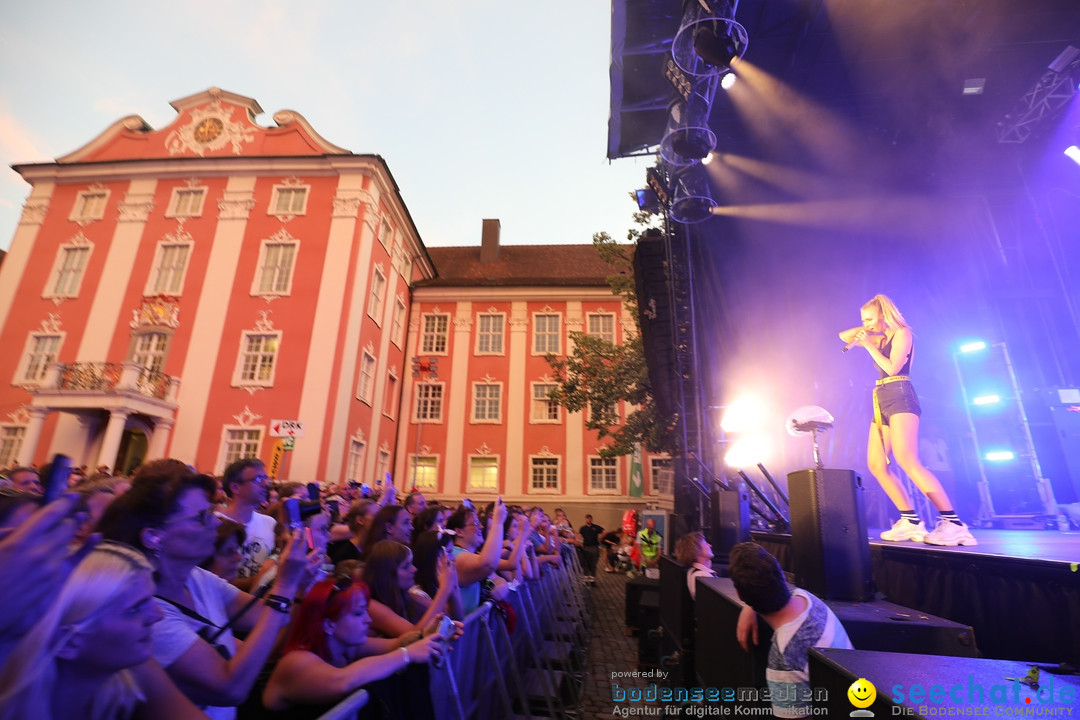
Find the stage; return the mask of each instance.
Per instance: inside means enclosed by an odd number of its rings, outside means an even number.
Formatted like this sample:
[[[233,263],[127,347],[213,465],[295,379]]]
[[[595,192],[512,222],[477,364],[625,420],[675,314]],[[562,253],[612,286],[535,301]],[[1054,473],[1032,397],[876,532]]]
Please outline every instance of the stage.
[[[978,547],[938,547],[914,543],[887,543],[876,539],[869,542],[873,577],[879,596],[892,603],[974,627],[979,654],[985,658],[1080,664],[1080,533],[1065,533],[1054,530],[975,530]],[[776,556],[785,570],[791,571],[791,536],[754,532],[752,537]],[[870,530],[870,537],[877,538],[882,530]]]

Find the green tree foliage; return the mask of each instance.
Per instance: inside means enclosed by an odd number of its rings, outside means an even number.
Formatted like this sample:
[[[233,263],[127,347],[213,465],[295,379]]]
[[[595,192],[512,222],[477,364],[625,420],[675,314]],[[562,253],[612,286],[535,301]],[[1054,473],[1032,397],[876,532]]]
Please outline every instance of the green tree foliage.
[[[550,396],[569,411],[587,410],[585,424],[588,429],[597,431],[600,438],[610,438],[612,443],[599,452],[602,457],[611,457],[632,454],[635,443],[641,442],[650,452],[676,453],[675,418],[660,417],[653,398],[643,346],[637,322],[637,308],[632,261],[633,245],[615,243],[606,232],[593,235],[593,245],[614,271],[606,279],[614,294],[621,297],[635,325],[628,329],[623,344],[615,344],[601,338],[575,331],[570,333],[575,349],[563,359],[549,354],[546,359],[554,372],[557,384]],[[632,410],[624,423],[615,412],[619,401],[625,401]],[[648,226],[651,215],[640,213],[634,216],[639,225]],[[642,234],[641,230],[631,229],[628,238],[632,243]]]

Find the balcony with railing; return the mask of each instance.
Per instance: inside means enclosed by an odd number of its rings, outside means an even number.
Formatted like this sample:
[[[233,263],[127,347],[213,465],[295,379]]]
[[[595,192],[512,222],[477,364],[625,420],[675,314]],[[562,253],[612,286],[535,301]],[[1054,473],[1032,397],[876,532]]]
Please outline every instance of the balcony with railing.
[[[73,363],[53,363],[48,366],[40,384],[30,390],[34,397],[34,405],[62,409],[118,409],[123,408],[158,416],[171,416],[175,408],[180,382],[179,378],[156,371],[133,362],[77,362]]]

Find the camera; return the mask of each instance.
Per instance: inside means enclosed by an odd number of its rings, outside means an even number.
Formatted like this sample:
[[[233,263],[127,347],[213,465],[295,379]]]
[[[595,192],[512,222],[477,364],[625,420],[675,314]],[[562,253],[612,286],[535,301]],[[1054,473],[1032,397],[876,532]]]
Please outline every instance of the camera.
[[[288,527],[294,531],[302,527],[302,521],[300,509],[300,499],[293,497],[284,500],[284,505],[286,513]]]

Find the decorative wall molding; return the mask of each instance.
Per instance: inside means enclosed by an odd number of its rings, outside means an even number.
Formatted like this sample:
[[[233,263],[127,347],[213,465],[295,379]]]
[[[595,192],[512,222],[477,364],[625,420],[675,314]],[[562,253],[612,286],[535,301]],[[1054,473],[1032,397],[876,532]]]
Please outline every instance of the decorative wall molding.
[[[20,217],[19,224],[24,225],[38,225],[42,224],[48,212],[50,202],[46,201],[27,201],[23,206],[22,213]]]
[[[192,110],[189,122],[175,130],[167,137],[165,143],[170,155],[176,155],[188,153],[203,157],[206,152],[220,150],[230,145],[234,155],[241,155],[243,151],[243,144],[253,142],[256,129],[245,123],[233,120],[233,110],[224,108],[219,99],[204,106]],[[195,133],[202,125],[205,129],[204,120],[213,127],[216,134],[210,138],[201,130],[198,140]]]
[[[249,197],[243,198],[223,198],[218,201],[219,219],[248,219],[250,212],[255,208],[255,202],[253,198]]]
[[[142,327],[167,327],[175,329],[179,326],[178,314],[179,310],[179,302],[178,298],[162,295],[145,298],[139,308],[132,310],[132,319],[129,324],[129,328],[136,329]]]
[[[255,421],[261,419],[262,416],[252,412],[247,405],[242,412],[233,416],[241,427],[249,427],[253,425]]]

